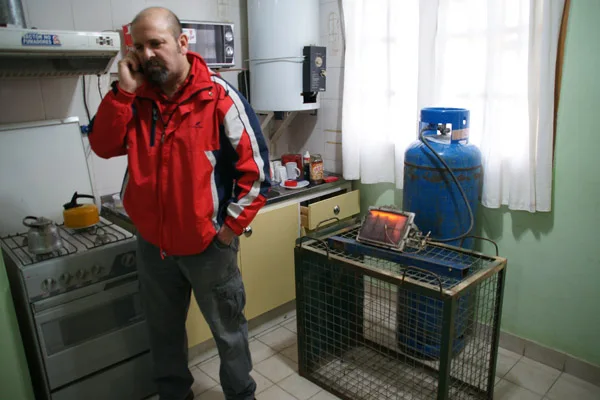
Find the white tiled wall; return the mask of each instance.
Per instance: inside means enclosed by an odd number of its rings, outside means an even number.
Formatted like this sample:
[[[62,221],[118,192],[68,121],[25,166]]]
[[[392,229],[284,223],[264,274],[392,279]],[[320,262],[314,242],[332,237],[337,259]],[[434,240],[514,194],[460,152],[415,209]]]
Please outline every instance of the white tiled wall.
[[[327,72],[326,91],[320,94],[321,98],[321,105],[316,117],[306,112],[302,112],[291,124],[286,135],[282,136],[277,145],[277,153],[287,152],[302,153],[307,149],[311,154],[318,153],[323,157],[326,171],[342,173],[341,124],[344,64],[343,63],[343,41],[341,15],[339,5],[339,0],[320,0],[320,44],[327,47]]]
[[[33,0],[22,0],[28,27],[63,30],[116,30],[133,18],[137,12],[148,6],[165,6],[171,9],[182,19],[233,22],[236,27],[236,67],[248,67],[242,63],[247,57],[247,0]],[[297,117],[277,146],[278,153],[311,151],[323,155],[327,171],[341,172],[341,112],[343,80],[343,45],[340,13],[338,0],[320,0],[320,22],[321,44],[327,46],[327,60],[328,68],[327,91],[321,94],[321,106],[316,116],[303,113]],[[21,122],[77,116],[84,125],[88,120],[84,106],[82,78],[49,78],[3,81],[0,88],[0,123]],[[108,160],[101,159],[92,154],[90,158],[90,165],[95,181],[96,190],[100,195],[119,191],[126,164],[125,157]],[[90,116],[94,115],[100,102],[97,77],[89,75],[86,79],[86,95]],[[109,87],[110,76],[103,76],[100,80],[100,90],[104,95]],[[237,71],[222,74],[232,85],[237,86]]]
[[[241,67],[247,45],[241,41],[243,36],[246,41],[247,23],[246,0],[69,0],[22,0],[27,26],[42,29],[97,31],[119,29],[145,7],[154,6],[164,6],[170,8],[182,19],[210,21],[225,21],[234,22],[236,29],[235,35],[238,45],[236,49],[237,67]],[[0,123],[24,122],[48,119],[58,119],[75,116],[79,117],[81,124],[87,124],[88,120],[84,106],[82,78],[52,78],[2,81],[0,88]],[[101,195],[119,191],[127,160],[123,157],[103,161],[92,153],[89,158],[89,164],[94,177],[97,194]],[[100,102],[97,76],[87,76],[86,81],[86,95],[90,116],[94,115]],[[100,90],[104,95],[109,87],[109,75],[100,78]],[[237,71],[222,74],[232,85],[237,86]]]

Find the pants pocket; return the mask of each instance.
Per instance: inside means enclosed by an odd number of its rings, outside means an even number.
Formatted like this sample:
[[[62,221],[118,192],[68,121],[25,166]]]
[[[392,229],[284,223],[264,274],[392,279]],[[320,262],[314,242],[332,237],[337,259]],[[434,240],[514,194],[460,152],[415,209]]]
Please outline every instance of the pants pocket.
[[[213,245],[219,250],[232,250],[235,252],[239,251],[238,250],[239,243],[239,239],[238,237],[234,237],[229,245],[227,245],[219,240],[217,236],[216,235],[213,239]]]
[[[243,312],[246,302],[245,289],[238,269],[235,274],[226,282],[215,287],[214,291],[221,320],[224,326],[229,327],[234,327],[246,321]]]

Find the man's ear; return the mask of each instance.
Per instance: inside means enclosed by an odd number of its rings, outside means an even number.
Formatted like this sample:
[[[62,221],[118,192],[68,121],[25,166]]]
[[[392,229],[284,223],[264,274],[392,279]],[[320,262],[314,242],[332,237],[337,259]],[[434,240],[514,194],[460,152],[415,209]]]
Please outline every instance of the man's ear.
[[[181,49],[182,54],[184,54],[184,55],[188,52],[189,48],[189,40],[188,36],[184,33],[181,33],[178,39],[178,43]]]

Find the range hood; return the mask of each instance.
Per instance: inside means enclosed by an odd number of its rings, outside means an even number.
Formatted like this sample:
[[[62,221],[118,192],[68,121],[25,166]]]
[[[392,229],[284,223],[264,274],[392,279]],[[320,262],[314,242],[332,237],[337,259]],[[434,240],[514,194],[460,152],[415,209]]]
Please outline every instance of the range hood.
[[[120,50],[120,38],[119,33],[111,31],[101,32],[87,32],[31,29],[11,27],[0,28],[0,78],[58,77],[63,77],[85,75],[100,75],[109,72],[111,66]]]

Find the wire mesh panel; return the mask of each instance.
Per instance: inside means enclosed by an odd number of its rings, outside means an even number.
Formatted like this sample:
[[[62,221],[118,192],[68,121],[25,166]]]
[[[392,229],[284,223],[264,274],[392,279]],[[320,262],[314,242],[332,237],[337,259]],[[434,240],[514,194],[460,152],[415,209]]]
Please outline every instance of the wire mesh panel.
[[[431,245],[419,251],[416,268],[408,256],[378,250],[352,240],[355,230],[318,240],[302,238],[296,248],[296,286],[300,374],[329,391],[345,399],[492,399],[497,352],[505,260],[447,246]],[[449,261],[469,264],[458,273],[448,265]],[[434,264],[435,273],[428,270],[429,264]]]
[[[489,388],[493,391],[495,376],[488,373],[492,370],[492,360],[496,361],[500,318],[501,294],[498,289],[502,284],[501,280],[504,275],[504,269],[500,273],[494,274],[458,294],[458,302],[468,298],[471,305],[466,313],[457,315],[457,324],[463,325],[468,328],[468,341],[463,351],[451,360],[451,368],[452,386],[450,390],[453,395],[449,398],[462,399],[473,399],[473,393],[479,390],[485,391]],[[457,340],[458,332],[455,328],[453,340]]]

